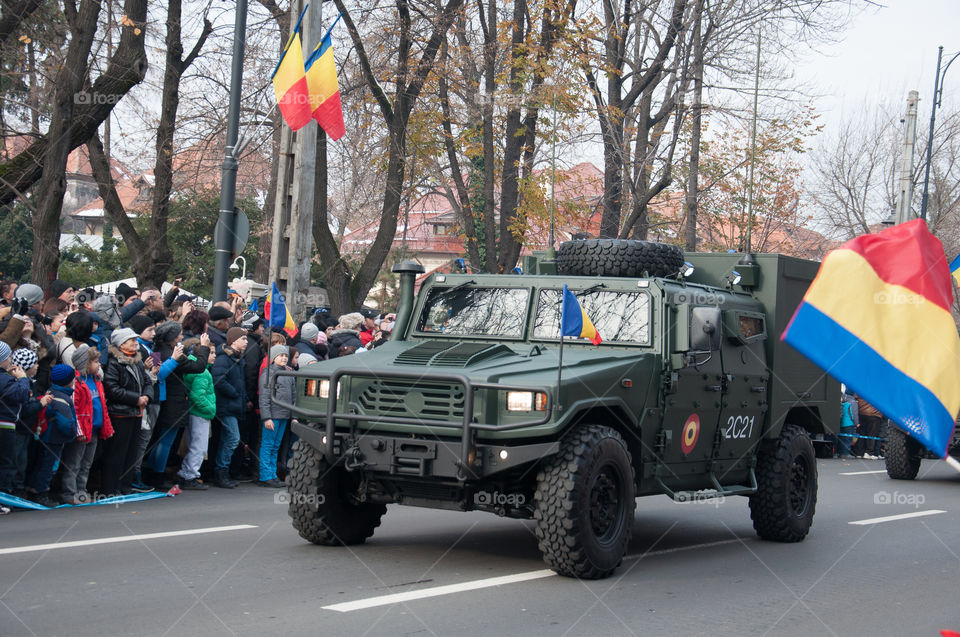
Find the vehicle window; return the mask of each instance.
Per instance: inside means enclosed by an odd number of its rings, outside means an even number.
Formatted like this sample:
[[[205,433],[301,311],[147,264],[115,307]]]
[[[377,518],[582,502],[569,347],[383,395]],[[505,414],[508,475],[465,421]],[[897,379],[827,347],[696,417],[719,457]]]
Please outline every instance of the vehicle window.
[[[521,338],[526,320],[530,290],[525,288],[478,288],[464,287],[436,288],[431,289],[418,320],[417,331],[457,336],[495,336]]]
[[[593,323],[604,342],[650,344],[650,302],[648,294],[644,292],[623,292],[598,290],[582,294],[574,290],[580,303]],[[561,290],[545,289],[539,292],[533,338],[558,339],[559,335]]]

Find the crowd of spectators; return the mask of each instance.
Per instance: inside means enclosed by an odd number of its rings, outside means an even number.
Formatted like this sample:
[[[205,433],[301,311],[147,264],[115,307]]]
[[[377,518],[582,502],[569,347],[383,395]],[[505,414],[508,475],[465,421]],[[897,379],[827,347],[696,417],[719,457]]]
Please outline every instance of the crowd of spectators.
[[[197,299],[174,286],[164,295],[156,288],[135,289],[122,283],[112,294],[102,294],[55,279],[46,290],[32,283],[0,282],[0,491],[47,506],[87,503],[101,497],[171,489],[175,483],[183,490],[206,490],[212,485],[230,490],[243,481],[256,481],[265,487],[280,487],[294,436],[289,429],[290,412],[272,403],[265,384],[267,376],[284,369],[297,369],[324,359],[361,353],[386,341],[396,317],[367,309],[334,317],[318,312],[291,337],[278,328],[266,335],[264,317],[246,310],[238,294],[203,310],[196,305]],[[277,376],[276,393],[293,402],[294,378]],[[11,510],[0,505],[0,515]]]

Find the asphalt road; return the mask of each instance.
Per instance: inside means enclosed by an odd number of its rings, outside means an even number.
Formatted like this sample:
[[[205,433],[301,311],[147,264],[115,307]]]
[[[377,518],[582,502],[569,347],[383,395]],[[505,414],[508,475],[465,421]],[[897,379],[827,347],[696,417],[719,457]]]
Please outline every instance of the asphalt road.
[[[391,506],[375,536],[365,545],[347,548],[317,547],[304,542],[291,527],[285,505],[275,503],[275,492],[251,484],[232,491],[214,489],[135,504],[11,514],[0,519],[0,635],[203,635],[567,635],[938,635],[940,629],[960,629],[960,477],[942,462],[924,461],[920,479],[911,483],[888,480],[881,461],[821,460],[818,509],[810,536],[800,544],[777,544],[756,539],[744,497],[720,503],[673,503],[663,495],[639,500],[629,556],[612,579],[589,582],[563,578],[544,570],[530,523],[479,513],[467,514]],[[137,535],[190,532],[143,538]],[[883,520],[904,513],[917,517]]]

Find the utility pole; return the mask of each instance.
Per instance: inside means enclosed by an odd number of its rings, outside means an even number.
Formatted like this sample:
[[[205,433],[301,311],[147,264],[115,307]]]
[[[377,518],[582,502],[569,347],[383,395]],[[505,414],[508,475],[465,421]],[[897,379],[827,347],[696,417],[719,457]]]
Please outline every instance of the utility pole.
[[[903,223],[913,218],[911,210],[911,202],[913,194],[913,162],[916,133],[917,110],[919,95],[918,90],[909,91],[907,112],[904,121],[904,141],[901,165],[896,216],[896,224]]]
[[[281,134],[278,180],[270,261],[270,280],[277,282],[278,287],[285,296],[285,302],[292,316],[299,320],[307,304],[320,305],[324,303],[307,297],[310,280],[310,265],[313,242],[312,232],[315,201],[315,184],[317,165],[317,144],[318,126],[312,122],[295,132],[284,124]],[[310,55],[323,36],[322,13],[322,0],[313,0],[301,23],[304,59]],[[304,0],[293,0],[290,9],[292,18],[300,14],[306,4]],[[291,19],[291,34],[297,20]]]
[[[236,0],[236,7],[230,94],[224,161],[222,167],[222,178],[220,207],[218,225],[222,225],[223,230],[215,247],[216,253],[212,301],[226,301],[230,265],[238,216],[235,209],[235,199],[238,161],[234,154],[238,137],[247,8],[247,0]]]

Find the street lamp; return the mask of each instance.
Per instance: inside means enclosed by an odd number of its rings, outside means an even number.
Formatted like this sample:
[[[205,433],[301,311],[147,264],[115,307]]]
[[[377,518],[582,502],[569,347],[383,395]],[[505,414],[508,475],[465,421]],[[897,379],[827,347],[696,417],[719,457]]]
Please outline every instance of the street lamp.
[[[240,269],[237,263],[239,261],[243,261],[241,279],[246,279],[245,273],[246,269],[246,261],[243,256],[239,256],[230,264],[229,269],[234,272]]]
[[[933,95],[928,141],[924,183],[921,204],[921,218],[926,219],[926,214],[928,199],[928,190],[930,170],[932,158],[932,149],[936,110],[942,103],[943,80],[952,62],[960,56],[960,52],[957,53],[949,60],[941,73],[941,66],[943,45],[938,48],[938,58]]]

